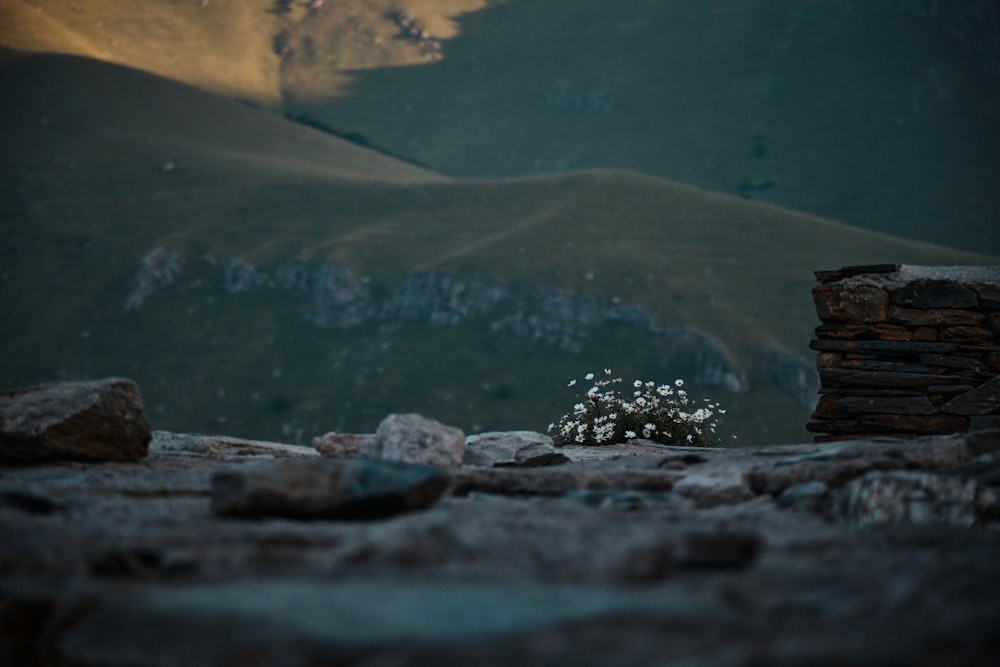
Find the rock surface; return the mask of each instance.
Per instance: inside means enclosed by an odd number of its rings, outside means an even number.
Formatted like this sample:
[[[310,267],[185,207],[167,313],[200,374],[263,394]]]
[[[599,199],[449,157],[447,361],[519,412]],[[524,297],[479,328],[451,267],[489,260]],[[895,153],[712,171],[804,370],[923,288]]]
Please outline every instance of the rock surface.
[[[342,457],[357,457],[376,458],[379,452],[377,440],[375,434],[354,434],[330,432],[312,439],[312,446],[320,453],[325,456]]]
[[[550,436],[530,431],[513,431],[509,432],[490,432],[467,436],[465,443],[464,465],[501,467],[508,466],[519,466],[536,467],[568,462],[567,456],[556,449]]]
[[[385,460],[428,465],[444,468],[457,468],[463,464],[465,445],[465,434],[459,429],[416,414],[392,414],[385,418],[377,428],[375,449],[379,457]]]
[[[358,519],[382,518],[407,511],[423,509],[435,503],[448,486],[449,478],[439,470],[431,467],[364,459],[326,460],[319,461],[287,461],[278,466],[261,466],[253,469],[216,472],[211,479],[212,511],[221,516],[256,518],[278,516],[297,518]]]
[[[667,447],[637,442],[598,448],[559,448],[569,462],[541,467],[470,466],[432,469],[376,460],[321,458],[309,447],[156,432],[148,456],[137,463],[0,465],[0,664],[205,665],[257,664],[432,665],[644,665],[682,662],[689,665],[930,664],[994,665],[1000,646],[994,623],[1000,615],[1000,430],[905,440],[883,439],[731,450]],[[218,486],[263,490],[285,508],[323,506],[325,494],[351,485],[373,489],[408,477],[426,470],[444,493],[423,509],[363,521],[258,515],[254,520],[234,520],[211,509]]]
[[[136,461],[145,456],[151,437],[150,427],[144,415],[138,386],[131,380],[119,377],[89,382],[60,382],[0,392],[0,458],[28,462],[56,460],[107,461]]]

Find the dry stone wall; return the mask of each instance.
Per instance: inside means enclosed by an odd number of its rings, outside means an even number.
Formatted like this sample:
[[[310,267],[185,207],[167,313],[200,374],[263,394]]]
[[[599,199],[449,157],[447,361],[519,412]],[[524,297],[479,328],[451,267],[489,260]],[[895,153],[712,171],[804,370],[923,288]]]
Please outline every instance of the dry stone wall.
[[[821,323],[810,346],[818,352],[817,363],[821,384],[820,397],[807,428],[816,434],[816,442],[888,435],[905,437],[967,431],[975,427],[1000,425],[1000,267],[929,267],[898,265],[874,265],[815,272],[819,283],[812,292]]]

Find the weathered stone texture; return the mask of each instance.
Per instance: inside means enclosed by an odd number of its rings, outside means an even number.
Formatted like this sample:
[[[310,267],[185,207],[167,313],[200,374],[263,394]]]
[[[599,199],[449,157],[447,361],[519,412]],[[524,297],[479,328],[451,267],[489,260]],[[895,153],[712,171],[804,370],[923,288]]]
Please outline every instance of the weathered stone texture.
[[[1000,315],[994,306],[1000,291],[1000,267],[941,267],[883,266],[866,273],[864,266],[816,273],[820,283],[813,292],[821,322],[811,346],[817,353],[821,398],[807,427],[822,441],[880,434],[913,435],[969,430],[971,416],[1000,415],[1000,399],[995,382],[1000,370]],[[872,296],[880,292],[888,293],[890,304],[884,315],[873,303],[882,301]]]
[[[376,432],[376,450],[380,458],[390,461],[422,464],[447,468],[456,468],[462,465],[465,452],[465,434],[459,429],[416,414],[391,414],[380,423]]]
[[[891,291],[891,299],[893,304],[907,308],[924,309],[940,309],[951,310],[977,307],[979,303],[978,295],[975,290],[953,280],[932,280],[916,279],[897,289]]]
[[[544,466],[567,462],[569,459],[555,448],[552,438],[544,434],[530,431],[513,431],[509,432],[490,432],[467,436],[465,442],[464,465],[501,467],[510,466],[527,466],[531,467]]]
[[[85,382],[60,382],[0,392],[0,459],[10,459],[28,462],[58,460],[109,461],[137,461],[146,455],[151,437],[150,427],[144,415],[138,386],[130,379],[110,378],[102,380]]]
[[[305,447],[158,432],[148,457],[138,463],[0,465],[0,664],[146,665],[216,667],[238,664],[339,665],[652,665],[954,664],[993,667],[1000,645],[995,630],[1000,605],[995,585],[1000,575],[1000,429],[958,435],[723,450],[638,444],[562,448],[570,462],[542,467],[466,467],[450,470],[356,458],[323,458]],[[220,497],[240,508],[240,521],[218,512]],[[256,451],[287,455],[293,461],[263,461]],[[435,480],[435,488],[421,490],[421,480]]]
[[[318,452],[326,456],[339,457],[359,457],[376,458],[379,452],[376,436],[372,434],[353,434],[330,432],[312,439],[312,445]]]
[[[308,461],[287,461],[279,465],[215,473],[212,479],[212,510],[222,516],[252,518],[279,516],[302,518],[355,519],[381,518],[403,512],[426,508],[436,501],[449,485],[449,477],[437,468],[367,459],[330,459]]]
[[[838,284],[816,286],[813,291],[814,299],[820,319],[825,322],[873,323],[884,322],[887,318],[890,304],[889,295],[882,289],[865,285],[844,288]]]

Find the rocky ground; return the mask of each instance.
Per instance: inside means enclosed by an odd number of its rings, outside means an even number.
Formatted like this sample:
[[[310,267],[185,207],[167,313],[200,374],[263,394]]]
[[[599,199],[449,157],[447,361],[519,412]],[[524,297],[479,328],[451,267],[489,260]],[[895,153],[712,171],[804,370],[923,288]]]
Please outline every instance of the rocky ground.
[[[521,432],[472,436],[415,415],[389,416],[375,434],[329,434],[309,447],[157,431],[117,462],[94,454],[65,420],[45,419],[58,401],[7,393],[0,400],[0,560],[0,665],[545,665],[993,665],[1000,654],[1000,430],[904,441],[888,439],[736,449],[666,447],[642,441],[597,448],[553,448],[544,435]],[[128,383],[108,381],[71,402],[77,414],[97,405],[82,423],[102,424],[102,443],[120,436],[93,414],[125,414],[121,439],[136,438]],[[44,461],[26,457],[34,441]]]

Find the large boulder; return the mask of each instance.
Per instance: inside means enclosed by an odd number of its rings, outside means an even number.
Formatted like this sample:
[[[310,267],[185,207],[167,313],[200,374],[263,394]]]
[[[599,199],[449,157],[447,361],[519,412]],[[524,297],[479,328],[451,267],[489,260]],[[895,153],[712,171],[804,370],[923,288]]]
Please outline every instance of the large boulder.
[[[26,462],[60,460],[106,461],[136,461],[146,456],[151,438],[150,426],[144,414],[139,389],[134,381],[122,378],[109,378],[95,381],[52,383],[0,392],[0,458]]]

